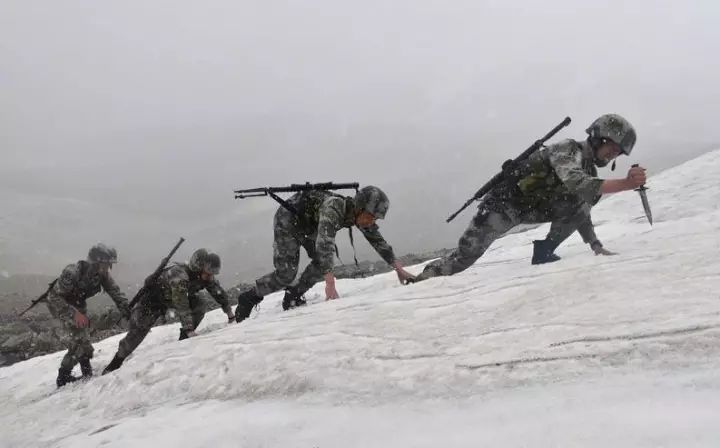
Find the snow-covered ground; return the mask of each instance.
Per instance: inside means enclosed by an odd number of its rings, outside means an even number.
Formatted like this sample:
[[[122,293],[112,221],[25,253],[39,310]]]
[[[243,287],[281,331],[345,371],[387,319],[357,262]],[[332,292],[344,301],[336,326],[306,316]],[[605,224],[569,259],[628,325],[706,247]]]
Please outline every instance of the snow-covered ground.
[[[221,312],[209,313],[196,339],[177,342],[178,325],[156,328],[120,371],[56,391],[54,382],[62,353],[43,356],[0,369],[0,445],[8,447],[313,447],[642,446],[665,447],[720,446],[720,250],[720,150],[650,178],[648,192],[656,223],[651,229],[645,219],[637,192],[625,192],[602,201],[593,212],[598,234],[608,248],[621,253],[613,257],[597,257],[575,236],[557,251],[564,259],[552,265],[530,266],[531,240],[543,236],[548,226],[500,239],[483,258],[462,274],[401,287],[392,273],[362,280],[339,280],[340,301],[323,302],[321,283],[310,292],[311,306],[283,313],[279,293],[268,297],[246,323],[227,325]],[[101,370],[113,355],[121,335],[96,344],[95,370]],[[470,220],[471,210],[457,219]]]

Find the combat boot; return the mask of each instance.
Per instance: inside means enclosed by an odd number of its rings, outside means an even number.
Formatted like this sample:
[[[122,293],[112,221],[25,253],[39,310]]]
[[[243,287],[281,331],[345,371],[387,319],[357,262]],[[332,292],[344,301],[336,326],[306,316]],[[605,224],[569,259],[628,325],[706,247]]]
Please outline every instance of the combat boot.
[[[86,380],[92,377],[93,376],[93,372],[92,367],[90,362],[90,358],[84,357],[79,360],[82,375],[82,379]]]
[[[263,299],[263,297],[258,295],[256,289],[253,287],[241,293],[238,297],[238,303],[235,310],[235,319],[238,324],[249,317],[254,306],[260,303]]]
[[[282,304],[283,310],[287,311],[287,310],[301,306],[307,305],[307,301],[301,296],[303,295],[298,293],[294,290],[289,288],[286,289]]]
[[[115,370],[119,369],[123,363],[125,359],[125,358],[121,357],[116,353],[114,357],[111,361],[102,372],[102,375],[104,375]]]
[[[67,384],[67,383],[71,383],[76,381],[80,378],[72,376],[71,371],[73,369],[68,369],[60,367],[58,371],[58,376],[56,382],[57,387],[59,388]]]
[[[561,258],[553,252],[557,248],[557,244],[554,241],[545,239],[545,240],[533,240],[534,249],[531,264],[535,265],[540,264],[555,262],[561,259]]]

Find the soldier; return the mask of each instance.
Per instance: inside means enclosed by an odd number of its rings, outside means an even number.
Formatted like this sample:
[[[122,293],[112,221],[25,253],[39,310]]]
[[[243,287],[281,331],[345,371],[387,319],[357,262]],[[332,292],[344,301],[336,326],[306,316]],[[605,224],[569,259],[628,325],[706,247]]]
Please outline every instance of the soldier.
[[[254,306],[262,301],[264,296],[284,288],[285,293],[282,305],[284,310],[307,304],[302,295],[324,277],[326,300],[337,299],[338,295],[332,270],[336,248],[335,243],[336,232],[345,227],[349,228],[352,243],[352,225],[357,226],[367,240],[382,258],[394,268],[400,281],[403,282],[412,277],[395,258],[393,250],[380,233],[376,220],[384,218],[389,207],[389,199],[383,191],[373,186],[366,186],[358,191],[355,197],[346,197],[322,190],[303,191],[292,196],[286,201],[298,212],[297,216],[285,207],[279,207],[274,218],[274,261],[275,271],[256,280],[255,286],[240,294],[235,312],[235,321],[240,322],[249,316]],[[298,271],[300,246],[304,248],[311,260],[296,285],[290,287]]]
[[[132,310],[127,334],[120,342],[115,356],[104,370],[102,375],[120,368],[124,361],[142,342],[158,318],[167,314],[178,314],[181,325],[179,340],[196,336],[196,331],[206,312],[205,304],[197,294],[201,290],[205,289],[221,307],[228,317],[230,323],[234,318],[226,293],[215,277],[220,272],[221,262],[218,255],[202,248],[195,251],[187,264],[175,263],[162,272],[156,285],[151,288],[148,294],[141,298]]]
[[[87,315],[87,299],[99,293],[102,289],[110,296],[123,316],[129,317],[128,301],[110,274],[112,264],[117,263],[117,254],[115,249],[100,243],[90,249],[86,260],[81,260],[66,267],[47,295],[47,305],[51,314],[61,321],[69,338],[68,351],[62,359],[56,382],[58,388],[81,378],[72,376],[71,371],[79,362],[83,380],[92,376],[92,368],[90,360],[93,356],[94,349],[89,339],[88,329],[89,323]]]
[[[636,140],[636,132],[628,121],[616,114],[607,114],[596,119],[586,131],[588,135],[587,139],[581,142],[570,139],[564,140],[532,153],[527,159],[519,163],[519,175],[502,183],[487,194],[476,215],[460,239],[458,247],[448,256],[430,263],[425,268],[414,280],[418,281],[437,276],[451,275],[463,271],[474,263],[495,240],[518,224],[552,222],[551,230],[547,239],[535,242],[534,263],[552,261],[554,248],[576,229],[597,254],[609,255],[595,234],[590,217],[590,208],[599,201],[601,195],[635,189],[646,182],[645,168],[631,167],[625,179],[604,180],[597,177],[597,167],[604,167],[621,154],[630,155]]]

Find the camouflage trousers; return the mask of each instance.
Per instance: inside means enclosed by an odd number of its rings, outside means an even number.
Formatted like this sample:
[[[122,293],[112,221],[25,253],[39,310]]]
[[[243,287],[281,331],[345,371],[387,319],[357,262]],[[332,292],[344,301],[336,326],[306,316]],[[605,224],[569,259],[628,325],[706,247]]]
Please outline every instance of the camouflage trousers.
[[[276,291],[283,289],[292,284],[297,274],[300,260],[300,248],[303,247],[311,261],[301,275],[295,288],[297,293],[302,294],[323,278],[324,273],[319,264],[315,259],[315,243],[316,235],[302,235],[296,227],[294,214],[281,206],[275,214],[274,225],[273,260],[275,270],[256,280],[256,290],[258,295],[262,297]]]
[[[128,331],[126,335],[119,343],[117,355],[123,358],[127,357],[138,347],[148,334],[158,318],[162,317],[166,314],[164,308],[153,306],[151,300],[141,300],[132,310],[128,325]],[[194,328],[197,328],[203,319],[206,311],[205,303],[200,298],[191,299],[191,306]]]
[[[518,209],[509,204],[504,204],[501,209],[496,207],[492,209],[481,207],[459,240],[458,246],[452,253],[445,257],[429,263],[415,279],[419,281],[438,276],[447,276],[462,272],[473,264],[481,257],[494,241],[519,224],[532,224],[545,222],[549,221],[539,214],[532,211]],[[552,221],[551,229],[548,236],[560,242],[570,236],[579,226],[589,222],[587,215],[579,211],[576,214]]]
[[[67,304],[63,298],[49,294],[47,298],[47,305],[51,314],[62,323],[64,332],[68,339],[68,351],[64,356],[61,362],[61,367],[68,370],[72,370],[79,361],[84,358],[90,359],[93,357],[94,349],[89,338],[89,329],[77,327],[73,318],[74,310]],[[82,313],[86,310],[80,310]]]
[[[569,217],[552,221],[549,232],[546,237],[547,240],[551,240],[557,247],[576,231],[579,231],[585,243],[589,244],[597,240],[589,213],[580,213]],[[587,236],[585,235],[590,235],[590,240]]]

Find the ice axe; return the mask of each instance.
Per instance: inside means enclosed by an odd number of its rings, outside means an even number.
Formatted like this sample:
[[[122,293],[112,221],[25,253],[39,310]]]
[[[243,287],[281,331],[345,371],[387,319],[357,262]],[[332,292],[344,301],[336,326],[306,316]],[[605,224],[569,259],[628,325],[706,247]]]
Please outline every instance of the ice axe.
[[[646,190],[649,189],[643,185],[634,190],[638,192],[640,196],[645,214],[651,226],[652,226],[653,222],[652,214],[647,196]],[[634,164],[630,167],[638,167],[638,164]]]

